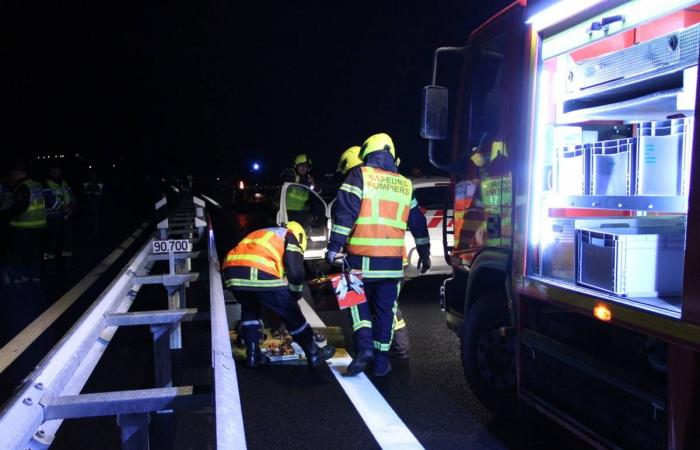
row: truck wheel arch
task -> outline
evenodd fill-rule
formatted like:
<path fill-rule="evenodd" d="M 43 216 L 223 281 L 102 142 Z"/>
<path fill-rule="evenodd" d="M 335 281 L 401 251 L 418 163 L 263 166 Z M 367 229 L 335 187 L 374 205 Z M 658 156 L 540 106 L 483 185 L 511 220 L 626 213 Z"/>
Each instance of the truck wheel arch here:
<path fill-rule="evenodd" d="M 498 291 L 502 291 L 505 299 L 509 293 L 506 287 L 506 280 L 510 279 L 509 274 L 511 255 L 505 252 L 487 250 L 479 254 L 472 265 L 467 282 L 464 308 L 465 316 L 477 300 L 489 292 Z M 508 306 L 507 302 L 504 306 Z"/>

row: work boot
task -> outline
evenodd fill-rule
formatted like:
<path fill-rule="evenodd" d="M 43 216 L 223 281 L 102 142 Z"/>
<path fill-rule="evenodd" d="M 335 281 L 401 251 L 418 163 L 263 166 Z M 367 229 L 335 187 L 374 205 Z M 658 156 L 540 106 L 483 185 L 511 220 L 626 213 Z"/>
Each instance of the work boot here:
<path fill-rule="evenodd" d="M 252 342 L 246 344 L 246 367 L 254 368 L 266 364 L 267 361 L 261 350 L 258 342 Z"/>
<path fill-rule="evenodd" d="M 389 352 L 389 356 L 400 359 L 410 359 L 410 344 L 408 332 L 407 328 L 403 327 L 402 329 L 396 330 L 393 338 Z"/>
<path fill-rule="evenodd" d="M 307 347 L 303 349 L 305 353 L 309 367 L 314 368 L 321 366 L 323 362 L 333 357 L 335 353 L 336 349 L 331 345 L 326 345 L 323 347 L 319 347 L 314 341 Z"/>
<path fill-rule="evenodd" d="M 345 375 L 349 376 L 353 376 L 358 374 L 362 372 L 366 369 L 368 364 L 374 359 L 374 355 L 372 350 L 361 350 L 357 355 L 351 362 L 348 366 Z"/>

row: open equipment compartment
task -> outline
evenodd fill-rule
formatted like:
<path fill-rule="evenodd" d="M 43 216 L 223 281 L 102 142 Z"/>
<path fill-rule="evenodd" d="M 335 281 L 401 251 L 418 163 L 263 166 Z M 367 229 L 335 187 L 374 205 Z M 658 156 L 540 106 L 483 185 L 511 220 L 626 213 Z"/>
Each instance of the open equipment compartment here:
<path fill-rule="evenodd" d="M 543 40 L 542 60 L 539 66 L 533 187 L 530 191 L 530 223 L 528 276 L 613 302 L 633 303 L 640 308 L 679 318 L 682 306 L 682 292 L 694 108 L 700 38 L 700 14 L 688 14 L 681 28 L 655 26 L 678 11 L 664 11 L 660 5 L 658 15 L 629 27 L 608 28 L 608 37 L 589 45 L 568 44 L 564 38 L 569 31 L 560 32 L 557 39 Z M 601 50 L 621 46 L 625 48 L 606 54 Z M 601 45 L 607 40 L 616 40 L 616 46 Z"/>

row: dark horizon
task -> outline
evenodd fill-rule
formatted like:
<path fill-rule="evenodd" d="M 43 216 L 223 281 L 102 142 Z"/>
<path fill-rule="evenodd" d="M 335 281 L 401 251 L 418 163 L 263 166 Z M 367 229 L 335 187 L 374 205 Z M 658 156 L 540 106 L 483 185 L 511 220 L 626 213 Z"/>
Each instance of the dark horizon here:
<path fill-rule="evenodd" d="M 34 156 L 51 154 L 82 155 L 81 163 L 102 171 L 121 161 L 155 173 L 188 171 L 222 176 L 245 173 L 252 161 L 260 161 L 268 178 L 287 166 L 296 153 L 309 153 L 314 160 L 315 173 L 333 171 L 340 152 L 376 132 L 385 131 L 392 135 L 406 171 L 415 166 L 427 169 L 426 144 L 418 135 L 421 88 L 430 80 L 433 49 L 441 45 L 463 44 L 472 28 L 508 2 L 502 1 L 484 8 L 471 2 L 448 2 L 434 6 L 393 2 L 327 6 L 319 3 L 304 6 L 267 3 L 256 5 L 223 4 L 162 6 L 110 4 L 73 7 L 46 5 L 40 11 L 20 3 L 4 6 L 5 30 L 10 34 L 5 53 L 10 82 L 5 85 L 10 121 L 2 145 L 12 160 L 28 160 Z"/>

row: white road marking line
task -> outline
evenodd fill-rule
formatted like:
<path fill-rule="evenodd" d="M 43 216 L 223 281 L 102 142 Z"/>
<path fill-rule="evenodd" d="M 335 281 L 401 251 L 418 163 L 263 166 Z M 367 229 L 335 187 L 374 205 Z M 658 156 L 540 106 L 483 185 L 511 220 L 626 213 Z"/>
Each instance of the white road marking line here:
<path fill-rule="evenodd" d="M 322 328 L 327 327 L 317 314 L 311 307 L 303 297 L 298 303 L 301 309 L 303 314 L 312 328 Z"/>
<path fill-rule="evenodd" d="M 425 449 L 415 436 L 386 401 L 373 384 L 364 373 L 351 377 L 345 376 L 346 368 L 351 361 L 349 357 L 339 357 L 328 360 L 331 371 L 362 418 L 368 428 L 382 449 Z M 305 300 L 301 298 L 299 302 L 302 312 L 312 327 L 327 327 Z"/>
<path fill-rule="evenodd" d="M 4 346 L 0 350 L 0 374 L 11 364 L 89 288 L 101 275 L 105 273 L 124 252 L 143 232 L 146 228 L 148 222 L 145 222 L 137 229 L 91 271 L 65 294 Z"/>
<path fill-rule="evenodd" d="M 329 360 L 331 371 L 351 401 L 382 449 L 425 449 L 415 436 L 389 405 L 373 384 L 364 373 L 350 377 L 344 375 L 347 366 L 351 361 L 350 357 L 334 358 Z"/>

